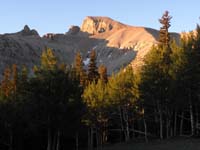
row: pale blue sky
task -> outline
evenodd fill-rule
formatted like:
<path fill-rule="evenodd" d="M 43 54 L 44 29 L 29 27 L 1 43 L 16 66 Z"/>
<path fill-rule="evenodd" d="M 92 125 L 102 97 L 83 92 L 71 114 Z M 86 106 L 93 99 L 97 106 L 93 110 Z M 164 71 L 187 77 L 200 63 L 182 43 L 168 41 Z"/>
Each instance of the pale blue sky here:
<path fill-rule="evenodd" d="M 126 24 L 138 26 L 144 26 L 159 29 L 160 25 L 158 20 L 162 15 L 165 10 L 169 10 L 171 16 L 173 17 L 171 22 L 172 26 L 169 30 L 175 32 L 188 31 L 192 30 L 196 27 L 196 23 L 200 23 L 199 17 L 200 15 L 200 0 L 1 0 L 0 7 L 0 34 L 20 31 L 26 23 L 31 27 L 35 29 L 42 35 L 49 32 L 58 33 L 63 33 L 67 32 L 70 25 L 81 25 L 83 19 L 87 16 L 107 16 Z"/>

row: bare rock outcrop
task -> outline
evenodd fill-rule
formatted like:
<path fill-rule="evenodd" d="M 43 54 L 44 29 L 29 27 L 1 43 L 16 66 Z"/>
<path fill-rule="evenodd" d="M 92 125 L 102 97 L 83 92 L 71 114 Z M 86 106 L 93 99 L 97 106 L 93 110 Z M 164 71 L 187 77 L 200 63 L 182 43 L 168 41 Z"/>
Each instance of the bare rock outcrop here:
<path fill-rule="evenodd" d="M 81 31 L 87 32 L 89 33 L 91 38 L 100 39 L 105 41 L 105 44 L 107 48 L 119 49 L 119 50 L 126 51 L 130 51 L 134 52 L 135 56 L 136 57 L 132 57 L 132 61 L 131 63 L 134 68 L 138 68 L 143 65 L 143 61 L 145 56 L 153 45 L 157 44 L 159 35 L 159 31 L 154 29 L 143 27 L 138 27 L 126 25 L 119 22 L 113 20 L 107 17 L 86 17 L 83 22 L 82 26 L 81 27 Z M 172 33 L 171 37 L 178 41 L 180 37 L 180 35 L 176 33 Z M 98 45 L 97 49 L 105 49 Z M 117 65 L 118 64 L 123 64 L 123 62 L 118 61 Z M 125 59 L 127 59 L 127 61 L 130 60 L 130 57 Z M 101 51 L 98 52 L 102 53 Z"/>
<path fill-rule="evenodd" d="M 80 27 L 78 26 L 71 26 L 68 32 L 69 34 L 74 35 L 78 34 L 80 30 Z"/>
<path fill-rule="evenodd" d="M 117 30 L 127 25 L 125 25 L 119 22 L 115 21 L 108 17 L 93 17 L 89 16 L 85 18 L 83 22 L 81 27 L 81 31 L 85 32 L 89 32 L 88 33 L 93 35 L 96 34 L 110 31 L 114 29 Z"/>
<path fill-rule="evenodd" d="M 35 36 L 39 36 L 38 32 L 34 29 L 31 30 L 28 25 L 25 25 L 23 30 L 20 32 L 18 32 L 24 36 L 29 36 L 34 35 Z"/>

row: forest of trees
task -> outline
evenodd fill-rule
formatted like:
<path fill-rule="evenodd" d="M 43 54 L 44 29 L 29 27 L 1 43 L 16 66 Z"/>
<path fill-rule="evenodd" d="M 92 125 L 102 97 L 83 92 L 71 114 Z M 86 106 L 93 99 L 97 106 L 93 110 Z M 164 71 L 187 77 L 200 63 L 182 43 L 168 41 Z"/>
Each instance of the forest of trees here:
<path fill-rule="evenodd" d="M 94 148 L 101 149 L 106 143 L 126 142 L 133 140 L 142 140 L 147 142 L 152 139 L 166 139 L 178 136 L 186 136 L 190 137 L 199 136 L 200 132 L 200 27 L 198 24 L 195 31 L 183 35 L 178 43 L 176 40 L 171 38 L 169 32 L 171 16 L 167 10 L 160 20 L 161 26 L 158 44 L 154 45 L 145 58 L 143 67 L 136 71 L 130 66 L 123 68 L 116 74 L 108 75 L 106 66 L 102 65 L 97 67 L 95 51 L 91 49 L 89 66 L 85 68 L 82 57 L 80 52 L 76 54 L 73 65 L 67 65 L 58 61 L 52 49 L 46 47 L 41 56 L 41 61 L 40 65 L 33 68 L 31 74 L 25 66 L 18 66 L 14 64 L 5 68 L 2 79 L 0 83 L 0 149 L 5 150 L 33 150 L 38 149 L 55 150 L 74 149 L 78 150 L 84 149 L 93 150 Z"/>

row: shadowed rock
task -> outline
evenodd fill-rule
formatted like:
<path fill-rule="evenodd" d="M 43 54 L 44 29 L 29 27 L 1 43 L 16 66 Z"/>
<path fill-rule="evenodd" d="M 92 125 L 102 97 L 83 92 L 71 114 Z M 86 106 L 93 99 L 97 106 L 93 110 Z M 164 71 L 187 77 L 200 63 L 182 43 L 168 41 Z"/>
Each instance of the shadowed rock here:
<path fill-rule="evenodd" d="M 25 36 L 29 36 L 34 35 L 35 36 L 39 36 L 38 32 L 37 31 L 33 29 L 34 30 L 30 30 L 29 26 L 27 25 L 25 25 L 23 30 L 19 33 L 21 33 L 21 35 Z"/>

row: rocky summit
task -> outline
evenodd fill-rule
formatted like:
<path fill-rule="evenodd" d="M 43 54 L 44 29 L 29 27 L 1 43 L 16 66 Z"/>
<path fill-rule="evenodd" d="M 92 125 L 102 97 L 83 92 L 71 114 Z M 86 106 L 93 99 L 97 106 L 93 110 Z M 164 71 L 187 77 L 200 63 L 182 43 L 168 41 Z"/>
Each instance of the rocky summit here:
<path fill-rule="evenodd" d="M 121 68 L 131 63 L 136 69 L 143 64 L 143 58 L 148 52 L 152 45 L 157 43 L 159 32 L 154 29 L 142 27 L 136 27 L 124 24 L 107 17 L 95 17 L 87 16 L 83 21 L 81 27 L 74 25 L 70 27 L 69 31 L 63 34 L 48 33 L 42 37 L 40 37 L 37 31 L 33 29 L 30 29 L 26 24 L 22 31 L 16 33 L 0 35 L 0 69 L 1 77 L 5 67 L 14 64 L 16 64 L 20 66 L 24 65 L 28 67 L 31 71 L 33 66 L 39 64 L 42 51 L 45 47 L 52 48 L 60 61 L 70 64 L 72 64 L 76 53 L 80 51 L 83 57 L 85 65 L 89 64 L 88 63 L 90 50 L 95 50 L 97 54 L 97 64 L 104 64 L 108 69 L 110 75 L 113 72 L 117 72 Z M 180 35 L 176 33 L 172 33 L 171 35 L 174 39 L 178 40 Z"/>

